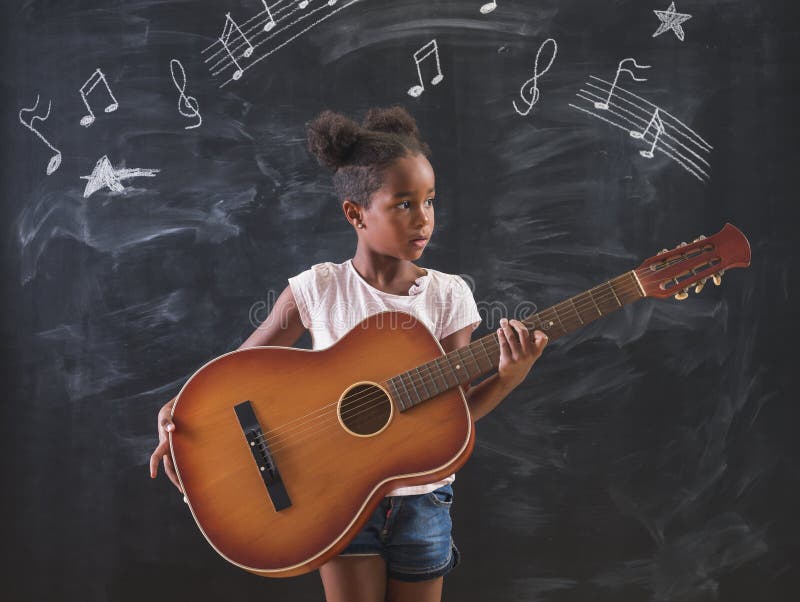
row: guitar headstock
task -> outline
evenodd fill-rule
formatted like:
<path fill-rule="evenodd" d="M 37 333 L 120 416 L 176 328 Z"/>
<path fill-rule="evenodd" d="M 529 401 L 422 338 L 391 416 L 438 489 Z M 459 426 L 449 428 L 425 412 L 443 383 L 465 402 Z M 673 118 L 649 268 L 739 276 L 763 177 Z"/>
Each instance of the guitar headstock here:
<path fill-rule="evenodd" d="M 662 298 L 673 296 L 679 299 L 686 299 L 689 287 L 695 286 L 695 293 L 699 292 L 710 277 L 716 285 L 720 285 L 722 275 L 727 269 L 749 266 L 751 257 L 750 245 L 744 234 L 737 228 L 727 222 L 722 230 L 710 237 L 700 236 L 691 243 L 683 243 L 671 250 L 665 249 L 656 255 L 644 261 L 635 271 L 646 296 Z"/>

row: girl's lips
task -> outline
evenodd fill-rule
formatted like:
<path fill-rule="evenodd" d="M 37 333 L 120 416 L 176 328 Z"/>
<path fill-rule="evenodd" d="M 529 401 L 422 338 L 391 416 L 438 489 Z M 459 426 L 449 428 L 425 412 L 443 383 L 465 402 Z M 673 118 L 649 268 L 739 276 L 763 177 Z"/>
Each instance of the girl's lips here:
<path fill-rule="evenodd" d="M 422 238 L 424 239 L 416 239 L 411 241 L 411 245 L 412 244 L 419 247 L 423 247 L 427 244 L 427 239 Z"/>

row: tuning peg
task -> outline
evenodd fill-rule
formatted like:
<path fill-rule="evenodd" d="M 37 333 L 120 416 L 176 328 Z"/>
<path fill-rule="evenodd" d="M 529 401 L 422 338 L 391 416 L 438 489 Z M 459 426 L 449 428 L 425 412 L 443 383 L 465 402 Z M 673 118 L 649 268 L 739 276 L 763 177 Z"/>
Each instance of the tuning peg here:
<path fill-rule="evenodd" d="M 678 246 L 680 247 L 687 246 L 688 243 L 684 242 L 681 242 Z"/>
<path fill-rule="evenodd" d="M 684 289 L 674 295 L 677 300 L 682 300 L 686 299 L 689 295 L 688 293 L 688 289 Z"/>
<path fill-rule="evenodd" d="M 723 270 L 719 272 L 713 275 L 712 274 L 712 279 L 715 285 L 719 286 L 721 284 L 722 278 L 723 273 L 724 275 L 724 270 Z"/>
<path fill-rule="evenodd" d="M 707 278 L 702 278 L 695 286 L 694 292 L 696 293 L 700 293 L 704 286 L 708 278 L 706 277 Z"/>
<path fill-rule="evenodd" d="M 669 249 L 665 248 L 661 250 L 658 254 L 661 254 L 669 252 Z"/>
<path fill-rule="evenodd" d="M 701 235 L 699 236 L 693 240 L 693 242 L 697 242 L 701 240 L 703 240 L 707 238 L 705 235 Z"/>

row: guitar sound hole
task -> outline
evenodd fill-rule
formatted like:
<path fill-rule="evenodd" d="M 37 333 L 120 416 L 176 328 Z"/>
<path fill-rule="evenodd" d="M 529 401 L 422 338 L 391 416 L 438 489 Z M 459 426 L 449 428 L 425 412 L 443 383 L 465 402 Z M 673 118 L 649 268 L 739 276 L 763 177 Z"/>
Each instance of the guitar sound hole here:
<path fill-rule="evenodd" d="M 358 384 L 349 389 L 341 400 L 338 409 L 340 419 L 345 428 L 357 435 L 366 436 L 375 434 L 382 430 L 388 423 L 391 416 L 391 400 L 381 388 L 372 384 Z"/>

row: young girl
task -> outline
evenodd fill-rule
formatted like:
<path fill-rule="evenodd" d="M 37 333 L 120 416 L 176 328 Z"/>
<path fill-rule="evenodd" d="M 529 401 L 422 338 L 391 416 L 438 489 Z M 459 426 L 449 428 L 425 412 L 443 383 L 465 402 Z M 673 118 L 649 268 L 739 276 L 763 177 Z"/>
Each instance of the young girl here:
<path fill-rule="evenodd" d="M 323 262 L 291 278 L 267 318 L 240 347 L 265 346 L 292 346 L 308 328 L 315 350 L 330 346 L 369 315 L 386 310 L 403 310 L 425 323 L 447 352 L 467 345 L 481 319 L 470 289 L 460 277 L 415 266 L 434 230 L 435 179 L 427 145 L 421 141 L 416 122 L 402 107 L 369 110 L 361 126 L 342 115 L 325 110 L 308 127 L 309 148 L 320 164 L 333 170 L 333 182 L 345 217 L 358 237 L 354 258 L 339 264 Z M 388 492 L 366 525 L 342 553 L 319 569 L 328 602 L 440 601 L 444 576 L 456 566 L 459 556 L 451 536 L 450 508 L 454 475 L 425 486 L 405 487 Z M 522 382 L 547 343 L 546 334 L 536 330 L 531 344 L 527 328 L 519 321 L 502 319 L 497 334 L 500 346 L 499 372 L 474 387 L 467 386 L 465 393 L 473 421 L 485 415 Z M 173 431 L 171 399 L 158 413 L 159 444 L 150 458 L 151 477 L 155 478 L 159 462 L 163 460 L 165 472 L 180 491 L 180 486 L 171 460 L 167 432 Z"/>

